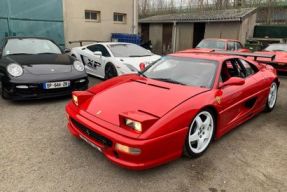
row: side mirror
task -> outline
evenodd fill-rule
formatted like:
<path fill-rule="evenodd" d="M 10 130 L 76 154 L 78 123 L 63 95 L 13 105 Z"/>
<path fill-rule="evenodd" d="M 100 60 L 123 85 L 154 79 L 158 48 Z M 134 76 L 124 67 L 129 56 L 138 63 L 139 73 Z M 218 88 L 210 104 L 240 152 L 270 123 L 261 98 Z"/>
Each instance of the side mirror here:
<path fill-rule="evenodd" d="M 97 51 L 93 53 L 95 54 L 93 55 L 100 57 L 102 57 L 102 52 L 101 51 Z"/>
<path fill-rule="evenodd" d="M 67 48 L 65 48 L 64 51 L 64 53 L 70 53 L 71 51 L 71 49 Z"/>
<path fill-rule="evenodd" d="M 251 52 L 250 49 L 246 48 L 242 48 L 237 51 L 239 52 L 246 53 L 250 53 Z"/>
<path fill-rule="evenodd" d="M 243 85 L 245 84 L 245 80 L 242 78 L 236 77 L 232 77 L 225 82 L 224 83 L 220 83 L 219 88 L 222 88 L 228 86 L 238 86 Z"/>
<path fill-rule="evenodd" d="M 140 65 L 139 66 L 141 71 L 145 70 L 146 66 L 146 64 L 144 63 L 140 63 Z"/>

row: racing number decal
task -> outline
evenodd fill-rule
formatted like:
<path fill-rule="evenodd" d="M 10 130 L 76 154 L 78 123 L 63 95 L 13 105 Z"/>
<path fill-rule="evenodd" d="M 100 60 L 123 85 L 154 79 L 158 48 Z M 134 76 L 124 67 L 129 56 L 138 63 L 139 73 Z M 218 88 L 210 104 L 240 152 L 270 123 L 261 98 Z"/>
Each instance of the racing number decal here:
<path fill-rule="evenodd" d="M 102 66 L 101 63 L 98 62 L 88 58 L 89 57 L 83 56 L 82 57 L 82 58 L 84 62 L 84 64 L 92 68 L 97 69 L 97 68 Z"/>

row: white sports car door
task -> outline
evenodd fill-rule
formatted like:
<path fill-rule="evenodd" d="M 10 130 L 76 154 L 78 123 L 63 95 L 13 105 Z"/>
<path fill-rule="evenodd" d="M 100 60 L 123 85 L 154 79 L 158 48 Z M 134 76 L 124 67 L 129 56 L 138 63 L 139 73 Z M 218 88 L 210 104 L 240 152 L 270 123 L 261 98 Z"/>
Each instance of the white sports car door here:
<path fill-rule="evenodd" d="M 97 45 L 92 45 L 87 47 L 85 51 L 84 49 L 85 54 L 81 56 L 84 63 L 85 64 L 87 73 L 100 77 L 104 78 L 105 76 L 105 63 L 106 65 L 108 58 L 105 56 L 110 56 L 106 54 L 108 54 L 109 53 L 102 49 L 105 47 L 99 44 L 95 44 Z M 102 53 L 101 57 L 100 55 L 96 55 L 95 52 L 100 52 Z"/>

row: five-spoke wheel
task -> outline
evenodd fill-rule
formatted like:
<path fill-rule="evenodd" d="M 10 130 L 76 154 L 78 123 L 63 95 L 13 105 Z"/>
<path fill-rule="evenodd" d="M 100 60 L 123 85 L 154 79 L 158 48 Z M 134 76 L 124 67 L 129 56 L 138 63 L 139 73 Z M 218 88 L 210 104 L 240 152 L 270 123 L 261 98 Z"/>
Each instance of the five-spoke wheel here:
<path fill-rule="evenodd" d="M 186 139 L 185 150 L 184 150 L 186 155 L 192 158 L 198 157 L 205 152 L 212 140 L 215 129 L 215 121 L 214 116 L 212 112 L 208 110 L 204 110 L 197 114 L 190 126 L 187 138 Z"/>
<path fill-rule="evenodd" d="M 274 108 L 276 104 L 277 99 L 278 87 L 277 83 L 275 82 L 273 82 L 270 87 L 270 89 L 266 105 L 265 110 L 267 112 L 271 112 Z"/>

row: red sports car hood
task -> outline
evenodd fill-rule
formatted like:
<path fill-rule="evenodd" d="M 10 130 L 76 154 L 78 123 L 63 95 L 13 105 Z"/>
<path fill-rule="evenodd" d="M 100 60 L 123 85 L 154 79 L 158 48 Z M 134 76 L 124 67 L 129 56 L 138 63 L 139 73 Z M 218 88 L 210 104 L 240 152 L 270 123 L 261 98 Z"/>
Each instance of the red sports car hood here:
<path fill-rule="evenodd" d="M 140 112 L 148 114 L 155 116 L 159 118 L 181 103 L 188 99 L 192 97 L 208 90 L 209 89 L 203 88 L 199 88 L 195 87 L 178 85 L 152 80 L 143 79 L 139 80 L 132 79 L 128 81 L 114 86 L 113 86 L 102 91 L 96 94 L 89 102 L 90 103 L 85 103 L 86 108 L 84 110 L 91 114 L 96 116 L 101 119 L 116 125 L 120 125 L 119 118 L 119 114 L 130 112 Z"/>

